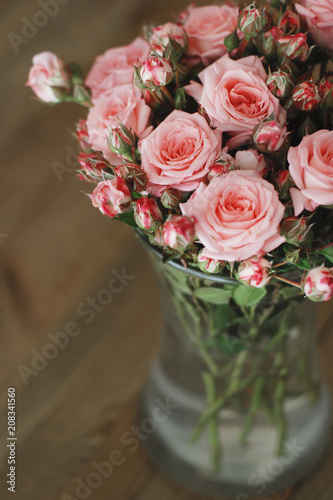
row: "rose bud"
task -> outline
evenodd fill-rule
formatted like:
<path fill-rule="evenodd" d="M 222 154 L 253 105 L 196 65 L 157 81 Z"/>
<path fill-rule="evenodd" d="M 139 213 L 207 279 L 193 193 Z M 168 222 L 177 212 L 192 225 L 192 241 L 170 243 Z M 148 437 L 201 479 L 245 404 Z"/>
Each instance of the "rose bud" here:
<path fill-rule="evenodd" d="M 148 180 L 145 172 L 143 171 L 135 164 L 126 163 L 115 168 L 115 172 L 117 176 L 123 178 L 130 187 L 132 191 L 138 192 L 142 191 L 146 188 Z"/>
<path fill-rule="evenodd" d="M 79 172 L 79 178 L 86 181 L 90 182 L 103 181 L 103 170 L 109 167 L 109 165 L 102 155 L 97 154 L 99 153 L 80 153 L 78 159 L 81 169 Z"/>
<path fill-rule="evenodd" d="M 185 32 L 182 27 L 176 24 L 172 23 L 168 23 L 152 28 L 148 37 L 148 41 L 152 49 L 152 51 L 159 55 L 163 56 L 166 49 L 170 44 L 170 40 L 175 42 L 182 49 L 181 52 L 183 52 L 186 47 L 187 43 L 187 38 Z"/>
<path fill-rule="evenodd" d="M 237 169 L 237 167 L 234 158 L 226 152 L 222 151 L 219 155 L 214 164 L 210 168 L 206 179 L 210 182 L 216 177 L 223 175 L 233 170 Z"/>
<path fill-rule="evenodd" d="M 113 153 L 125 158 L 132 160 L 133 149 L 135 145 L 135 135 L 131 133 L 132 132 L 123 125 L 121 123 L 119 126 L 111 127 L 108 139 L 108 144 L 110 149 Z"/>
<path fill-rule="evenodd" d="M 145 196 L 136 201 L 134 212 L 134 217 L 135 221 L 139 227 L 148 231 L 152 232 L 156 230 L 163 218 L 162 214 L 154 198 L 149 198 Z"/>
<path fill-rule="evenodd" d="M 292 264 L 295 264 L 299 262 L 301 258 L 301 249 L 299 248 L 294 248 L 291 248 L 286 251 L 285 254 L 287 261 Z"/>
<path fill-rule="evenodd" d="M 193 240 L 195 236 L 195 232 L 194 225 L 192 221 L 189 217 L 185 216 L 181 216 L 173 215 L 163 224 L 162 232 L 164 244 L 175 250 L 180 251 L 184 251 Z"/>
<path fill-rule="evenodd" d="M 247 150 L 237 151 L 235 156 L 235 160 L 238 167 L 242 170 L 256 170 L 262 177 L 266 173 L 267 169 L 266 161 L 264 155 L 259 153 L 257 149 L 249 149 Z"/>
<path fill-rule="evenodd" d="M 128 187 L 123 179 L 119 177 L 112 178 L 114 179 L 99 182 L 99 183 L 90 196 L 93 206 L 99 209 L 104 215 L 108 215 L 110 217 L 114 217 L 119 214 L 125 212 L 130 208 L 131 202 L 131 195 Z"/>
<path fill-rule="evenodd" d="M 289 35 L 293 33 L 298 33 L 300 30 L 301 25 L 300 20 L 300 18 L 298 14 L 289 8 L 287 8 L 285 12 L 281 18 L 279 22 L 279 28 Z"/>
<path fill-rule="evenodd" d="M 31 87 L 38 98 L 45 102 L 58 103 L 62 101 L 64 97 L 68 92 L 70 87 L 70 79 L 64 68 L 62 60 L 54 54 L 50 52 L 43 52 L 34 56 L 32 60 L 33 64 L 29 72 L 28 80 L 25 85 Z"/>
<path fill-rule="evenodd" d="M 290 96 L 294 86 L 294 82 L 291 76 L 288 72 L 282 71 L 280 69 L 272 73 L 270 73 L 266 81 L 267 86 L 274 96 L 280 99 L 284 99 Z"/>
<path fill-rule="evenodd" d="M 282 147 L 286 145 L 288 134 L 286 125 L 282 126 L 275 120 L 268 117 L 261 122 L 254 128 L 253 135 L 253 139 L 257 148 L 264 153 L 274 153 L 282 150 Z"/>
<path fill-rule="evenodd" d="M 269 273 L 271 265 L 267 260 L 261 257 L 252 257 L 252 258 L 245 260 L 241 262 L 238 268 L 237 275 L 238 280 L 252 287 L 260 288 L 266 285 L 270 281 Z"/>
<path fill-rule="evenodd" d="M 321 108 L 326 109 L 332 110 L 333 108 L 333 84 L 331 81 L 323 79 L 320 83 L 319 88 L 322 98 L 320 105 Z"/>
<path fill-rule="evenodd" d="M 304 81 L 294 87 L 292 94 L 292 100 L 295 107 L 299 110 L 308 112 L 312 111 L 318 107 L 321 101 L 321 96 L 319 88 L 317 85 L 310 81 Z"/>
<path fill-rule="evenodd" d="M 160 199 L 163 206 L 167 209 L 174 209 L 178 208 L 181 198 L 181 192 L 178 190 L 170 188 L 166 188 L 162 193 L 161 197 Z"/>
<path fill-rule="evenodd" d="M 245 36 L 250 38 L 255 37 L 264 32 L 267 26 L 268 22 L 267 16 L 262 10 L 255 8 L 252 4 L 240 12 L 238 19 L 238 27 Z"/>
<path fill-rule="evenodd" d="M 158 56 L 151 56 L 140 66 L 140 77 L 143 83 L 147 88 L 152 89 L 165 86 L 172 80 L 173 73 L 173 69 L 170 63 L 166 58 Z"/>
<path fill-rule="evenodd" d="M 280 55 L 289 57 L 292 60 L 296 60 L 300 62 L 304 62 L 307 58 L 309 49 L 307 42 L 307 35 L 303 33 L 299 33 L 280 38 L 277 43 L 278 43 L 278 51 Z"/>
<path fill-rule="evenodd" d="M 333 294 L 333 268 L 328 268 L 321 266 L 313 269 L 308 272 L 302 285 L 304 292 L 308 298 L 314 301 L 327 301 L 332 298 Z"/>
<path fill-rule="evenodd" d="M 309 235 L 312 226 L 307 227 L 307 221 L 306 217 L 287 217 L 281 224 L 280 234 L 285 237 L 287 242 L 292 244 L 298 246 L 303 243 Z"/>
<path fill-rule="evenodd" d="M 219 260 L 213 259 L 205 255 L 204 250 L 201 250 L 198 255 L 197 260 L 198 258 L 198 267 L 203 271 L 210 274 L 216 274 L 220 272 L 225 266 L 224 262 Z"/>
<path fill-rule="evenodd" d="M 85 153 L 87 153 L 91 152 L 91 146 L 89 142 L 89 136 L 86 123 L 86 120 L 82 119 L 76 124 L 76 137 L 81 148 Z"/>
<path fill-rule="evenodd" d="M 286 198 L 290 196 L 290 192 L 289 191 L 292 186 L 294 186 L 294 183 L 290 175 L 289 170 L 282 170 L 278 171 L 275 178 L 277 190 L 279 191 L 281 198 L 285 199 Z"/>
<path fill-rule="evenodd" d="M 268 59 L 275 58 L 277 50 L 277 39 L 284 35 L 283 31 L 276 27 L 273 27 L 271 30 L 267 31 L 260 36 L 256 41 L 256 46 L 260 53 L 266 56 Z"/>

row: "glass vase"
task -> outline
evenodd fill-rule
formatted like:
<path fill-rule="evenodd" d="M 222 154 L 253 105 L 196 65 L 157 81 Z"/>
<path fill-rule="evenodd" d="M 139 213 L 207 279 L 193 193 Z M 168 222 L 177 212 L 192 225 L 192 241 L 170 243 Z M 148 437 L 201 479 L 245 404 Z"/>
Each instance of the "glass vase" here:
<path fill-rule="evenodd" d="M 240 500 L 275 493 L 294 484 L 307 475 L 323 455 L 328 445 L 331 416 L 330 397 L 319 370 L 315 347 L 316 337 L 316 306 L 305 299 L 298 289 L 273 279 L 265 288 L 250 288 L 230 278 L 205 274 L 193 268 L 187 269 L 175 262 L 163 263 L 161 254 L 147 245 L 160 281 L 163 324 L 159 350 L 143 392 L 140 405 L 140 423 L 147 429 L 146 450 L 153 460 L 164 472 L 183 485 L 204 495 L 225 495 Z"/>

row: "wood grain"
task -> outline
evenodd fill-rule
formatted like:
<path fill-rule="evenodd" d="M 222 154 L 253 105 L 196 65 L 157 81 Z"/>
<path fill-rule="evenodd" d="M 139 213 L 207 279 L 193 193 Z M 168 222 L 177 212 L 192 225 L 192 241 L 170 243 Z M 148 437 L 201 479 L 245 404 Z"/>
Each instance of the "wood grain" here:
<path fill-rule="evenodd" d="M 2 41 L 0 45 L 1 74 L 1 190 L 0 233 L 8 236 L 0 238 L 0 317 L 1 339 L 0 362 L 1 465 L 0 498 L 11 498 L 6 487 L 6 396 L 9 385 L 17 389 L 18 457 L 16 498 L 20 500 L 62 500 L 65 494 L 74 496 L 78 478 L 84 481 L 94 470 L 93 462 L 104 462 L 117 449 L 126 460 L 88 496 L 93 500 L 193 500 L 201 498 L 173 483 L 151 465 L 141 448 L 132 453 L 121 443 L 121 435 L 135 424 L 137 401 L 155 351 L 159 327 L 158 292 L 149 259 L 129 229 L 100 216 L 81 191 L 85 189 L 73 173 L 66 173 L 60 183 L 52 167 L 53 162 L 66 163 L 67 147 L 75 148 L 75 143 L 68 131 L 84 111 L 73 106 L 46 107 L 31 99 L 31 91 L 24 87 L 33 54 L 49 49 L 71 60 L 79 61 L 87 72 L 96 55 L 110 47 L 128 43 L 139 34 L 141 25 L 152 18 L 162 23 L 170 19 L 170 13 L 186 7 L 188 1 L 118 0 L 70 0 L 32 37 L 15 52 L 8 38 L 9 33 L 21 34 L 25 18 L 32 20 L 40 7 L 36 0 L 2 0 L 0 8 L 0 22 Z M 312 475 L 291 491 L 272 497 L 276 500 L 329 500 L 333 497 L 332 451 Z M 30 376 L 26 386 L 17 369 L 21 365 L 30 366 L 34 353 L 42 351 L 49 342 L 49 334 L 60 332 L 71 322 L 76 322 L 81 331 L 38 373 Z M 107 286 L 112 270 L 123 270 L 135 277 L 89 324 L 77 313 L 79 305 Z M 331 306 L 321 306 L 320 356 L 327 381 L 333 393 L 333 336 Z"/>

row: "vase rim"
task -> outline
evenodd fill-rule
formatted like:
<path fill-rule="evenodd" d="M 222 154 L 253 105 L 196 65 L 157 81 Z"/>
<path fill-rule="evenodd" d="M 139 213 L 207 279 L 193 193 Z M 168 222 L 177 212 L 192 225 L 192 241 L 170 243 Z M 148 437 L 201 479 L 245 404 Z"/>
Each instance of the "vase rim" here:
<path fill-rule="evenodd" d="M 166 263 L 178 271 L 185 273 L 195 277 L 211 281 L 215 283 L 226 284 L 238 284 L 239 282 L 237 279 L 229 277 L 209 274 L 188 265 L 188 266 L 185 270 L 184 266 L 179 262 L 171 260 Z M 152 253 L 160 260 L 162 261 L 163 255 L 161 251 L 157 248 L 149 243 L 140 230 L 135 229 L 135 233 L 138 238 L 147 249 Z"/>

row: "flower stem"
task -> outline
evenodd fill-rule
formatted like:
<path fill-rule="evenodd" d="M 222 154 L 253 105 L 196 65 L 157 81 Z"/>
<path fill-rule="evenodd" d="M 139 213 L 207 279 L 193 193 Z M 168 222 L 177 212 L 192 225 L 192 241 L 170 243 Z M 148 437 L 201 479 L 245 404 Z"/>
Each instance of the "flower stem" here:
<path fill-rule="evenodd" d="M 218 422 L 217 415 L 213 415 L 209 420 L 208 425 L 209 437 L 212 453 L 212 467 L 214 471 L 218 471 L 220 467 L 221 452 L 221 448 L 220 443 L 218 432 Z M 214 403 L 216 399 L 216 391 L 214 379 L 210 373 L 204 371 L 203 375 L 203 379 L 205 386 L 208 406 Z"/>
<path fill-rule="evenodd" d="M 172 104 L 174 106 L 175 106 L 175 102 L 174 99 L 170 93 L 166 86 L 162 86 L 164 87 L 160 87 L 162 91 L 168 99 Z"/>
<path fill-rule="evenodd" d="M 301 286 L 300 284 L 296 282 L 283 277 L 278 275 L 274 275 L 274 279 L 275 278 L 281 281 L 296 287 L 301 288 Z"/>

